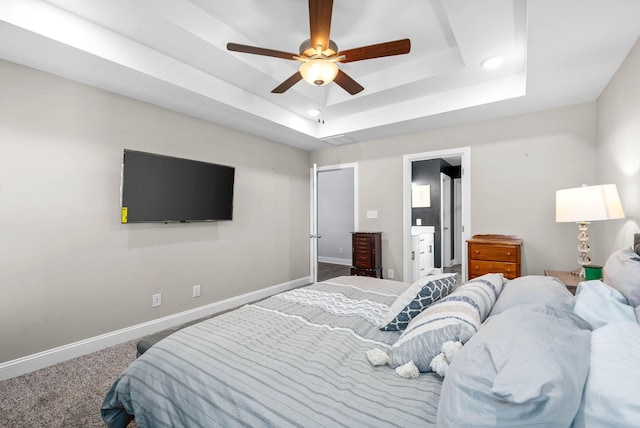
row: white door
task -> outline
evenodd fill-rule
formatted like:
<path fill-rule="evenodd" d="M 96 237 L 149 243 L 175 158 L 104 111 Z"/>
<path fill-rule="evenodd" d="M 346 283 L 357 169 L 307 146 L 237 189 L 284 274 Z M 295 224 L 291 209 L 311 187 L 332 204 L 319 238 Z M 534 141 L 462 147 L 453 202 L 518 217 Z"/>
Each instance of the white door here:
<path fill-rule="evenodd" d="M 453 264 L 462 264 L 462 245 L 463 247 L 462 233 L 462 181 L 459 177 L 454 180 L 454 209 L 453 214 L 454 230 L 453 234 L 454 256 Z"/>
<path fill-rule="evenodd" d="M 318 171 L 327 171 L 339 169 L 346 169 L 348 168 L 353 170 L 353 228 L 349 232 L 358 231 L 358 167 L 357 163 L 349 163 L 322 167 L 318 168 L 316 163 L 312 166 L 310 181 L 311 185 L 310 218 L 310 280 L 317 283 L 318 271 L 318 240 L 322 237 L 319 233 L 318 226 Z M 349 259 L 351 258 L 350 237 L 349 233 L 349 249 L 345 248 L 344 251 L 349 254 Z"/>
<path fill-rule="evenodd" d="M 451 178 L 445 174 L 441 173 L 441 224 L 441 267 L 448 267 L 452 266 L 452 262 L 451 251 L 452 247 L 451 224 Z"/>
<path fill-rule="evenodd" d="M 317 273 L 318 263 L 318 256 L 317 252 L 318 244 L 318 232 L 317 209 L 317 165 L 314 163 L 310 173 L 311 192 L 310 210 L 311 214 L 310 223 L 310 274 L 311 282 L 313 283 L 317 282 L 318 272 Z"/>

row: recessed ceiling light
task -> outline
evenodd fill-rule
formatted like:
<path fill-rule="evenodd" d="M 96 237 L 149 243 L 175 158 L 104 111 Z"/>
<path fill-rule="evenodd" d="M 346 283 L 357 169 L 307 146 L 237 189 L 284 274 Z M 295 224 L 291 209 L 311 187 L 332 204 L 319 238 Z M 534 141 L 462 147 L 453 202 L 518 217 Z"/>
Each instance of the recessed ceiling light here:
<path fill-rule="evenodd" d="M 308 113 L 310 116 L 315 117 L 319 115 L 320 113 L 320 111 L 316 109 L 312 109 L 308 111 Z"/>
<path fill-rule="evenodd" d="M 493 69 L 498 67 L 503 64 L 504 60 L 504 58 L 500 56 L 494 56 L 496 57 L 491 57 L 483 61 L 482 64 L 483 67 L 489 69 Z"/>

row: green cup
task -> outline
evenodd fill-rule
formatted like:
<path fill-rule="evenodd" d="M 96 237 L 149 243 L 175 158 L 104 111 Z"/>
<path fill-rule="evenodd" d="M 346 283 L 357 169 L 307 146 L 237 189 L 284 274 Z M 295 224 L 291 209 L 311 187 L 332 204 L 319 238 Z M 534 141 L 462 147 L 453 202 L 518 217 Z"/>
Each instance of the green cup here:
<path fill-rule="evenodd" d="M 602 266 L 598 266 L 591 265 L 587 266 L 584 266 L 585 272 L 585 280 L 600 280 L 602 277 Z"/>

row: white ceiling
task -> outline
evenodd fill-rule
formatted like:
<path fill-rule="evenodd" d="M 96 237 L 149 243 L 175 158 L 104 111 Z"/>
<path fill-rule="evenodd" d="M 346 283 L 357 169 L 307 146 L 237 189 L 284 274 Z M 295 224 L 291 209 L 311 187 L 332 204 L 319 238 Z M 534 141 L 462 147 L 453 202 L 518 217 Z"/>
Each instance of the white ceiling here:
<path fill-rule="evenodd" d="M 406 55 L 341 64 L 341 68 L 366 89 L 353 97 L 334 83 L 318 88 L 301 81 L 284 94 L 271 94 L 271 90 L 295 72 L 299 62 L 226 51 L 226 43 L 232 42 L 297 53 L 299 44 L 309 37 L 308 3 L 300 0 L 7 0 L 0 1 L 0 58 L 18 63 L 307 150 L 314 150 L 352 142 L 376 139 L 438 127 L 591 101 L 597 98 L 640 35 L 640 0 L 334 0 L 331 37 L 342 50 L 410 37 L 413 49 Z M 485 70 L 480 62 L 496 54 L 506 57 L 502 68 Z M 308 114 L 309 109 L 320 109 L 322 123 Z"/>

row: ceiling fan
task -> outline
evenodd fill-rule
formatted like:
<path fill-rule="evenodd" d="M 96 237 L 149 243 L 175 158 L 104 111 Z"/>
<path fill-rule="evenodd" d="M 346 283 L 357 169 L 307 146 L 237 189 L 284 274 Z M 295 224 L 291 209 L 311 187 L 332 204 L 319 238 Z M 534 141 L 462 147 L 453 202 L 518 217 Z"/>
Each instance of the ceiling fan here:
<path fill-rule="evenodd" d="M 343 51 L 339 51 L 335 42 L 329 38 L 332 13 L 333 0 L 309 0 L 310 39 L 306 40 L 300 45 L 299 54 L 295 54 L 281 51 L 232 43 L 227 43 L 227 50 L 298 61 L 303 62 L 299 70 L 270 92 L 275 93 L 283 93 L 303 79 L 313 85 L 320 86 L 327 84 L 333 81 L 353 96 L 365 89 L 337 66 L 337 62 L 345 63 L 396 55 L 406 54 L 410 52 L 411 44 L 409 39 L 405 39 L 377 44 Z"/>

